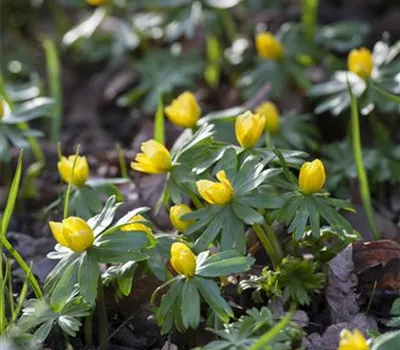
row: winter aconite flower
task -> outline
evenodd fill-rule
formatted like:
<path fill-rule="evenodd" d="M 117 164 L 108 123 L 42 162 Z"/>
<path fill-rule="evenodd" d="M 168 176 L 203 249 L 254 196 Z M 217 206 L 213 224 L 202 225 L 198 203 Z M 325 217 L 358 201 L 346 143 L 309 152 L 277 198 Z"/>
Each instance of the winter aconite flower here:
<path fill-rule="evenodd" d="M 193 221 L 186 221 L 181 219 L 182 216 L 186 214 L 190 213 L 193 211 L 187 205 L 183 204 L 178 204 L 170 208 L 170 214 L 169 212 L 171 222 L 174 227 L 180 232 L 184 232 L 189 226 L 193 224 Z"/>
<path fill-rule="evenodd" d="M 276 38 L 272 33 L 268 32 L 263 32 L 256 35 L 255 43 L 258 54 L 263 57 L 267 59 L 274 60 L 278 60 L 282 59 L 283 55 L 283 46 Z"/>
<path fill-rule="evenodd" d="M 92 246 L 94 239 L 94 233 L 91 227 L 82 219 L 78 217 L 70 217 L 60 222 L 49 222 L 49 225 L 54 236 L 58 243 L 76 252 L 81 252 Z"/>
<path fill-rule="evenodd" d="M 235 125 L 235 129 L 236 137 L 240 145 L 245 148 L 249 148 L 254 147 L 257 143 L 263 132 L 265 127 L 266 119 L 263 115 L 257 114 L 247 111 L 237 117 Z"/>
<path fill-rule="evenodd" d="M 144 232 L 149 234 L 153 234 L 151 228 L 144 224 L 143 221 L 146 221 L 144 217 L 141 215 L 136 215 L 129 219 L 128 224 L 127 224 L 122 227 L 121 226 L 121 231 L 137 231 Z"/>
<path fill-rule="evenodd" d="M 272 134 L 278 131 L 278 130 L 280 126 L 280 116 L 279 111 L 275 104 L 271 102 L 265 102 L 260 105 L 256 108 L 256 113 L 265 117 L 266 119 L 266 124 L 265 128 Z"/>
<path fill-rule="evenodd" d="M 169 151 L 160 143 L 154 140 L 150 140 L 142 143 L 141 147 L 142 153 L 137 154 L 134 162 L 131 162 L 131 166 L 133 170 L 135 170 L 151 174 L 158 174 L 165 173 L 169 172 L 172 166 L 171 157 Z"/>
<path fill-rule="evenodd" d="M 362 78 L 362 79 L 366 79 L 371 76 L 371 74 L 373 67 L 373 59 L 372 54 L 370 50 L 366 48 L 362 48 L 358 49 L 354 49 L 349 53 L 348 58 L 348 70 L 356 74 Z"/>
<path fill-rule="evenodd" d="M 170 261 L 173 268 L 177 273 L 186 277 L 189 278 L 193 276 L 195 272 L 196 268 L 196 256 L 186 244 L 177 242 L 171 245 L 171 257 Z"/>
<path fill-rule="evenodd" d="M 165 108 L 165 112 L 169 120 L 174 124 L 181 127 L 186 128 L 193 128 L 196 124 L 200 116 L 201 112 L 200 108 L 195 97 L 193 93 L 189 92 L 184 92 L 175 99 L 174 99 L 170 105 Z"/>
<path fill-rule="evenodd" d="M 340 341 L 339 345 L 338 350 L 369 350 L 369 346 L 366 339 L 365 338 L 361 332 L 357 329 L 356 329 L 352 332 L 347 329 L 345 329 L 341 332 L 340 337 Z"/>
<path fill-rule="evenodd" d="M 217 173 L 217 177 L 220 182 L 215 182 L 207 180 L 200 180 L 196 182 L 197 189 L 200 194 L 208 203 L 221 206 L 228 204 L 231 200 L 234 194 L 234 190 L 231 183 L 227 177 L 225 171 L 222 170 Z"/>
<path fill-rule="evenodd" d="M 300 170 L 299 179 L 299 185 L 300 191 L 307 195 L 315 193 L 320 191 L 324 185 L 326 180 L 326 175 L 323 163 L 318 159 L 313 160 L 315 161 L 309 162 L 305 162 L 302 166 Z"/>
<path fill-rule="evenodd" d="M 62 156 L 60 161 L 58 163 L 58 170 L 61 177 L 66 183 L 70 184 L 77 186 L 83 186 L 88 178 L 89 176 L 89 166 L 86 157 L 81 156 L 72 155 L 68 157 Z M 75 166 L 71 179 L 71 173 L 75 161 Z"/>
<path fill-rule="evenodd" d="M 92 6 L 100 6 L 105 5 L 110 1 L 108 0 L 86 0 L 87 3 Z"/>

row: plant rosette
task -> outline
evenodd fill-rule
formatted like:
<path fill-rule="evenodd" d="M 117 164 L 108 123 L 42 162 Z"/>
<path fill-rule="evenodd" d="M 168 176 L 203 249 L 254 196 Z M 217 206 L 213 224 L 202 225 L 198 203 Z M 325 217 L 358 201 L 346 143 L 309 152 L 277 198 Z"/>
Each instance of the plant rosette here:
<path fill-rule="evenodd" d="M 243 256 L 239 253 L 235 251 L 225 251 L 212 255 L 207 251 L 202 252 L 196 257 L 192 252 L 189 247 L 182 243 L 174 243 L 171 248 L 171 265 L 176 269 L 179 274 L 162 285 L 154 292 L 151 299 L 153 304 L 159 292 L 168 286 L 168 292 L 162 297 L 160 305 L 157 309 L 156 314 L 157 321 L 160 325 L 163 334 L 168 333 L 174 324 L 178 331 L 183 332 L 189 328 L 196 329 L 200 322 L 200 306 L 201 296 L 216 315 L 224 322 L 228 322 L 233 316 L 233 312 L 230 306 L 221 295 L 220 290 L 217 284 L 213 279 L 243 272 L 249 270 L 254 262 L 253 258 Z"/>
<path fill-rule="evenodd" d="M 265 83 L 267 81 L 271 81 L 271 93 L 272 97 L 278 96 L 282 89 L 292 81 L 301 89 L 310 88 L 310 82 L 306 74 L 305 66 L 302 63 L 300 58 L 306 54 L 305 47 L 296 42 L 297 39 L 296 26 L 289 23 L 283 24 L 275 36 L 268 32 L 258 33 L 255 39 L 257 51 L 260 57 L 257 60 L 255 68 L 251 69 L 242 76 L 239 82 L 239 87 L 243 88 L 243 94 L 246 99 L 254 96 Z"/>
<path fill-rule="evenodd" d="M 348 57 L 348 71 L 337 71 L 333 76 L 331 81 L 316 85 L 309 89 L 308 93 L 310 97 L 317 98 L 321 97 L 325 99 L 317 105 L 315 109 L 315 113 L 319 114 L 329 110 L 334 115 L 338 115 L 345 110 L 349 108 L 351 102 L 351 98 L 348 92 L 348 82 L 355 96 L 359 102 L 361 113 L 367 115 L 376 108 L 380 111 L 385 112 L 400 112 L 400 86 L 398 79 L 400 72 L 400 68 L 398 63 L 395 59 L 399 53 L 398 47 L 399 43 L 389 46 L 385 41 L 380 41 L 375 44 L 372 52 L 364 48 L 357 50 L 352 50 Z"/>
<path fill-rule="evenodd" d="M 215 164 L 212 174 L 216 174 L 220 181 L 216 182 L 204 179 L 197 181 L 197 187 L 198 193 L 209 205 L 182 216 L 181 220 L 195 220 L 196 222 L 189 226 L 183 233 L 187 236 L 197 236 L 194 247 L 196 251 L 203 251 L 216 240 L 220 243 L 221 250 L 235 249 L 242 253 L 246 253 L 246 246 L 245 229 L 246 225 L 263 224 L 265 219 L 256 209 L 275 207 L 277 203 L 271 203 L 268 197 L 268 188 L 264 190 L 261 185 L 268 180 L 280 174 L 282 170 L 278 168 L 265 169 L 265 164 L 260 156 L 242 154 L 242 157 L 238 156 L 234 147 L 230 147 L 225 149 L 220 161 Z"/>
<path fill-rule="evenodd" d="M 60 244 L 56 244 L 55 251 L 48 254 L 48 258 L 61 260 L 49 274 L 45 282 L 45 293 L 50 296 L 50 303 L 55 311 L 61 310 L 72 295 L 79 293 L 89 304 L 94 305 L 97 295 L 97 287 L 100 276 L 99 264 L 118 264 L 133 261 L 141 261 L 149 258 L 148 250 L 155 245 L 155 239 L 146 229 L 123 231 L 124 226 L 130 225 L 129 220 L 134 216 L 144 212 L 148 208 L 139 208 L 128 213 L 114 224 L 112 222 L 116 212 L 121 203 L 115 203 L 115 196 L 111 196 L 107 201 L 102 211 L 97 215 L 88 220 L 86 224 L 81 218 L 81 223 L 76 232 L 68 226 L 69 231 L 62 231 L 65 240 L 57 238 Z M 75 242 L 74 237 L 78 239 L 84 230 L 92 231 L 86 234 L 93 236 L 86 239 L 88 243 L 83 245 Z"/>

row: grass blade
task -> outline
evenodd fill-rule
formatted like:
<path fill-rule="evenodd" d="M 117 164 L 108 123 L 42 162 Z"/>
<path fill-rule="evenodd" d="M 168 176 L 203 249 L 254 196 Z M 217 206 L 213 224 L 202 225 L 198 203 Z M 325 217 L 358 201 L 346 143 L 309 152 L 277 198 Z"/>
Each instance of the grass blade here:
<path fill-rule="evenodd" d="M 162 96 L 161 91 L 159 94 L 157 110 L 156 109 L 154 128 L 154 139 L 160 143 L 164 145 L 165 143 L 165 125 L 164 108 Z"/>

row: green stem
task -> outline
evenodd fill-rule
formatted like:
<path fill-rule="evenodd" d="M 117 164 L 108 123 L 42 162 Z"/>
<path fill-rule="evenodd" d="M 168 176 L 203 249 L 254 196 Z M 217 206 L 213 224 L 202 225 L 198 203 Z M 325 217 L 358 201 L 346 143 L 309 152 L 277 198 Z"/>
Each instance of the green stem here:
<path fill-rule="evenodd" d="M 128 178 L 128 173 L 124 155 L 124 152 L 120 144 L 118 142 L 116 145 L 117 154 L 119 162 L 120 167 L 121 175 L 123 178 Z"/>
<path fill-rule="evenodd" d="M 349 85 L 349 91 L 351 99 L 351 118 L 352 144 L 356 167 L 359 181 L 361 198 L 368 222 L 371 229 L 376 240 L 381 238 L 380 233 L 375 223 L 368 180 L 363 160 L 362 151 L 358 110 L 356 98 L 354 96 Z"/>
<path fill-rule="evenodd" d="M 99 350 L 108 348 L 108 323 L 107 312 L 104 294 L 104 287 L 101 278 L 99 278 L 98 287 L 98 296 L 97 305 L 99 325 Z"/>
<path fill-rule="evenodd" d="M 269 238 L 263 229 L 259 224 L 254 224 L 252 227 L 267 253 L 271 260 L 271 262 L 274 268 L 278 268 L 276 267 L 279 266 L 280 260 L 279 256 Z"/>
<path fill-rule="evenodd" d="M 309 45 L 313 45 L 315 36 L 315 29 L 317 21 L 317 14 L 318 10 L 319 0 L 302 0 L 302 25 L 306 40 Z"/>
<path fill-rule="evenodd" d="M 11 256 L 17 263 L 27 276 L 27 277 L 35 295 L 37 299 L 43 299 L 43 295 L 40 288 L 39 284 L 31 272 L 31 270 L 17 251 L 13 248 L 12 244 L 8 241 L 6 237 L 2 237 L 1 240 L 1 244 L 8 252 Z"/>
<path fill-rule="evenodd" d="M 60 135 L 61 126 L 62 118 L 62 90 L 60 82 L 61 81 L 60 62 L 58 55 L 57 49 L 53 41 L 49 39 L 43 40 L 43 45 L 46 57 L 47 68 L 47 72 L 49 84 L 50 92 L 55 104 L 52 118 L 51 119 L 50 138 L 51 142 L 55 144 L 59 141 Z"/>
<path fill-rule="evenodd" d="M 273 148 L 272 147 L 271 139 L 271 135 L 269 131 L 267 130 L 266 129 L 265 137 L 266 147 L 269 149 Z"/>
<path fill-rule="evenodd" d="M 72 189 L 72 185 L 74 173 L 75 168 L 78 155 L 79 155 L 79 151 L 80 145 L 78 145 L 77 148 L 73 164 L 72 169 L 71 167 L 70 181 L 69 181 L 65 197 L 64 208 L 63 215 L 63 219 L 66 219 L 68 216 L 69 205 L 71 189 Z"/>
<path fill-rule="evenodd" d="M 283 253 L 281 245 L 274 230 L 273 230 L 271 225 L 265 224 L 263 226 L 264 230 L 269 238 L 270 241 L 278 257 L 280 263 L 283 258 Z"/>
<path fill-rule="evenodd" d="M 257 342 L 249 349 L 252 350 L 260 350 L 265 349 L 268 344 L 288 325 L 294 315 L 295 311 L 295 304 L 292 304 L 291 308 L 290 309 L 282 319 L 271 329 L 257 340 Z"/>
<path fill-rule="evenodd" d="M 92 313 L 88 315 L 85 320 L 84 332 L 85 338 L 85 342 L 86 346 L 90 349 L 92 349 L 93 345 L 93 313 Z"/>

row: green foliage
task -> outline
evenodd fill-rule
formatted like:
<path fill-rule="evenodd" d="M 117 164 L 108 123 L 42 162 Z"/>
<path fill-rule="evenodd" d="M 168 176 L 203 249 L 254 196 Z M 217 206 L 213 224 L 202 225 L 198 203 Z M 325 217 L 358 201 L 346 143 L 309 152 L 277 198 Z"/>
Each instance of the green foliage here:
<path fill-rule="evenodd" d="M 268 308 L 264 307 L 259 310 L 255 308 L 246 311 L 246 315 L 242 316 L 235 322 L 228 324 L 224 324 L 224 329 L 207 329 L 217 335 L 221 339 L 213 341 L 204 347 L 197 347 L 196 350 L 234 350 L 246 350 L 251 348 L 263 334 L 274 328 L 276 322 L 272 313 Z M 290 323 L 289 325 L 279 332 L 277 336 L 268 344 L 272 349 L 287 350 L 291 349 L 294 342 L 302 337 L 303 333 L 299 327 L 294 323 Z"/>
<path fill-rule="evenodd" d="M 399 101 L 394 97 L 400 93 L 399 83 L 395 81 L 396 75 L 400 72 L 400 68 L 395 59 L 398 55 L 400 51 L 400 42 L 390 46 L 384 41 L 380 41 L 375 44 L 372 52 L 374 65 L 374 69 L 370 78 L 366 80 L 362 79 L 354 73 L 347 71 L 337 71 L 333 76 L 331 81 L 324 83 L 315 85 L 309 89 L 309 96 L 316 98 L 321 96 L 325 99 L 317 105 L 314 113 L 319 114 L 329 110 L 334 115 L 338 115 L 349 108 L 351 100 L 348 92 L 347 79 L 355 96 L 359 101 L 361 114 L 366 115 L 376 108 L 380 111 L 385 112 L 400 112 L 400 106 Z"/>
<path fill-rule="evenodd" d="M 325 280 L 324 273 L 317 272 L 317 264 L 307 260 L 291 257 L 285 257 L 282 261 L 279 267 L 274 271 L 269 269 L 268 267 L 264 268 L 259 280 L 260 285 L 271 297 L 282 297 L 285 302 L 294 302 L 300 305 L 309 305 L 311 301 L 311 296 L 319 291 L 323 286 Z"/>
<path fill-rule="evenodd" d="M 392 315 L 392 319 L 389 321 L 388 326 L 393 327 L 399 327 L 400 325 L 400 298 L 397 298 L 393 303 L 392 308 L 391 306 L 390 314 Z"/>
<path fill-rule="evenodd" d="M 375 339 L 374 338 L 373 344 L 371 348 L 371 350 L 391 350 L 397 348 L 400 343 L 400 331 L 396 331 L 392 332 L 388 332 L 382 335 Z"/>
<path fill-rule="evenodd" d="M 180 55 L 175 55 L 167 50 L 153 49 L 140 61 L 135 64 L 140 80 L 139 85 L 119 98 L 118 103 L 121 106 L 126 106 L 136 104 L 139 99 L 142 99 L 142 108 L 146 113 L 154 112 L 156 108 L 158 99 L 160 93 L 164 95 L 175 92 L 179 89 L 188 88 L 193 85 L 196 79 L 202 75 L 203 63 L 197 51 L 193 50 Z"/>
<path fill-rule="evenodd" d="M 161 325 L 162 334 L 170 331 L 173 323 L 178 331 L 182 332 L 190 327 L 194 329 L 198 327 L 200 320 L 200 296 L 204 299 L 216 316 L 224 322 L 228 322 L 231 317 L 233 317 L 233 312 L 231 308 L 221 295 L 218 285 L 211 278 L 216 277 L 220 277 L 243 272 L 249 270 L 255 259 L 243 256 L 235 251 L 226 251 L 210 256 L 208 251 L 199 254 L 197 258 L 197 263 L 195 275 L 189 279 L 182 276 L 178 276 L 168 281 L 153 294 L 152 301 L 160 288 L 169 285 L 169 290 L 163 297 L 156 313 L 157 322 Z"/>

